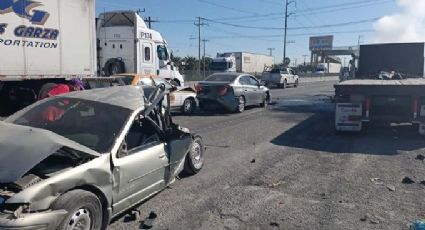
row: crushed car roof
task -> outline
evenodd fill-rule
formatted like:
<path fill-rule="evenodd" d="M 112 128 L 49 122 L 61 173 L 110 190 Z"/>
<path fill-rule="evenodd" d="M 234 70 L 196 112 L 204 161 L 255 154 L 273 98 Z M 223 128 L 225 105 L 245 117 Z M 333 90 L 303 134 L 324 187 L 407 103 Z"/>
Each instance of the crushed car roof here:
<path fill-rule="evenodd" d="M 96 89 L 74 92 L 58 96 L 58 97 L 71 98 L 77 98 L 109 104 L 126 108 L 133 110 L 137 110 L 145 105 L 144 98 L 144 91 L 142 87 L 136 86 L 119 86 L 115 87 Z"/>

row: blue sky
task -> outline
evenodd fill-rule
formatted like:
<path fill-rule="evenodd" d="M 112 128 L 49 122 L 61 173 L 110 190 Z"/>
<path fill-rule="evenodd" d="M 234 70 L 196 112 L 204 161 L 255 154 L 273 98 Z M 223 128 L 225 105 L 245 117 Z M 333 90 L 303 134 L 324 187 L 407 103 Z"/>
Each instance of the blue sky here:
<path fill-rule="evenodd" d="M 214 21 L 205 21 L 208 25 L 202 27 L 202 38 L 210 40 L 206 46 L 206 56 L 215 56 L 216 52 L 240 51 L 269 54 L 268 48 L 275 48 L 274 53 L 276 60 L 281 60 L 283 55 L 283 30 L 279 29 L 284 26 L 284 0 L 96 0 L 97 12 L 126 9 L 143 9 L 147 10 L 142 15 L 160 21 L 153 24 L 153 28 L 161 32 L 170 45 L 175 55 L 180 56 L 192 55 L 197 57 L 198 49 L 197 37 L 199 33 L 193 23 L 198 16 L 209 19 Z M 363 43 L 370 42 L 374 36 L 372 19 L 391 14 L 399 10 L 395 0 L 371 0 L 367 1 L 357 0 L 342 0 L 338 1 L 330 0 L 293 0 L 297 3 L 290 4 L 288 12 L 295 13 L 288 20 L 288 40 L 295 43 L 287 44 L 287 56 L 299 63 L 303 61 L 302 55 L 309 55 L 308 45 L 309 35 L 334 35 L 334 46 L 341 46 L 356 45 L 360 35 Z M 368 22 L 338 26 L 324 27 L 322 25 L 332 25 L 342 23 L 364 21 Z M 240 28 L 240 26 L 257 27 L 270 29 Z"/>

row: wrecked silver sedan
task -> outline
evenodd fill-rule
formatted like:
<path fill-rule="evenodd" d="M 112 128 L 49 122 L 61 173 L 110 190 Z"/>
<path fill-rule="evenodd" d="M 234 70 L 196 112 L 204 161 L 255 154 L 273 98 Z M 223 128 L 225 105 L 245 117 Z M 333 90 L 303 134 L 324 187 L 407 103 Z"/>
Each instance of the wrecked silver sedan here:
<path fill-rule="evenodd" d="M 28 107 L 12 116 L 0 124 L 0 229 L 105 229 L 112 218 L 160 191 L 175 181 L 176 176 L 183 171 L 189 174 L 195 174 L 202 169 L 204 157 L 204 148 L 202 138 L 173 123 L 168 109 L 162 105 L 165 96 L 164 87 L 157 87 L 149 98 L 144 97 L 144 92 L 140 87 L 126 86 L 77 92 L 44 100 Z"/>

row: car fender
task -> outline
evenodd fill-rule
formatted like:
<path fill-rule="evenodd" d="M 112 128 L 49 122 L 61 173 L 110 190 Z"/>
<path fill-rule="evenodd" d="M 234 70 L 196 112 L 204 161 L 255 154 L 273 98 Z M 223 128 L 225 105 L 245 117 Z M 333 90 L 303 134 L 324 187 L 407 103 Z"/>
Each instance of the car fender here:
<path fill-rule="evenodd" d="M 51 204 L 61 195 L 69 191 L 79 187 L 89 186 L 93 186 L 103 193 L 109 208 L 112 203 L 112 192 L 113 182 L 110 163 L 110 154 L 105 154 L 86 163 L 71 169 L 66 169 L 56 173 L 55 175 L 36 184 L 31 186 L 16 194 L 6 201 L 6 203 L 15 204 L 29 204 L 30 210 L 32 211 L 45 210 L 49 209 Z"/>

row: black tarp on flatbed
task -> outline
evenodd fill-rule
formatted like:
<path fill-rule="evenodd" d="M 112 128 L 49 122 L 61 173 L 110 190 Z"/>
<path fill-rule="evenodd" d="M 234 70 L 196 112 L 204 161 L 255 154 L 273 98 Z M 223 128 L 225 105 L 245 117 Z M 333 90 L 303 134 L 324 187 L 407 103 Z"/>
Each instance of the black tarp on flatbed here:
<path fill-rule="evenodd" d="M 360 78 L 361 78 L 373 75 L 378 75 L 380 71 L 396 71 L 405 74 L 416 76 L 424 76 L 424 67 L 425 61 L 424 59 L 425 43 L 395 43 L 393 44 L 383 44 L 361 45 L 360 50 L 359 68 L 356 74 Z"/>

